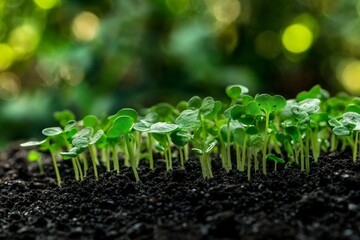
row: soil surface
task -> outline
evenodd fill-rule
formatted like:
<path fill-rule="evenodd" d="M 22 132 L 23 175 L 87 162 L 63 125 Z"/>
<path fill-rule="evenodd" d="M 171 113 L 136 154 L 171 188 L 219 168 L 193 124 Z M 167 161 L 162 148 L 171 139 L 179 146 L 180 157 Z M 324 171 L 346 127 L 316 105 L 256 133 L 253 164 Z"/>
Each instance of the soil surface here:
<path fill-rule="evenodd" d="M 255 174 L 249 183 L 245 175 L 234 170 L 227 173 L 220 168 L 220 160 L 215 158 L 213 162 L 214 178 L 206 181 L 202 179 L 199 163 L 193 158 L 186 163 L 185 170 L 175 167 L 173 171 L 166 172 L 161 161 L 156 162 L 157 167 L 154 172 L 143 166 L 139 169 L 141 183 L 135 183 L 131 170 L 123 167 L 120 174 L 108 172 L 101 168 L 99 181 L 95 181 L 90 168 L 87 177 L 83 182 L 74 182 L 70 161 L 59 162 L 63 183 L 61 187 L 57 186 L 50 161 L 44 165 L 45 174 L 39 174 L 36 164 L 27 164 L 26 151 L 13 148 L 0 155 L 0 239 L 153 239 L 157 240 L 174 239 L 333 239 L 360 239 L 360 160 L 353 164 L 349 153 L 335 153 L 321 156 L 318 164 L 313 164 L 309 176 L 300 171 L 298 165 L 284 169 L 280 166 L 277 171 L 272 171 L 270 167 L 267 175 Z"/>

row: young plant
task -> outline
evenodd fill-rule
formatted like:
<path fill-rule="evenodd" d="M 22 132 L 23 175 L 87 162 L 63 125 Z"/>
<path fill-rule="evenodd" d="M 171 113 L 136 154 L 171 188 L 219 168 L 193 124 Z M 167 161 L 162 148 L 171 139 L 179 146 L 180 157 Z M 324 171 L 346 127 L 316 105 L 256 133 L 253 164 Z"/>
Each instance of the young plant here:
<path fill-rule="evenodd" d="M 339 121 L 335 119 L 333 119 L 329 120 L 329 125 L 334 126 L 333 131 L 333 133 L 338 136 L 345 136 L 348 142 L 352 149 L 353 153 L 353 161 L 355 162 L 358 156 L 359 141 L 360 123 L 360 114 L 356 112 L 345 112 L 341 117 Z"/>
<path fill-rule="evenodd" d="M 286 100 L 283 96 L 277 95 L 272 96 L 268 94 L 261 94 L 256 96 L 254 100 L 259 105 L 260 109 L 264 112 L 265 116 L 264 142 L 262 153 L 262 164 L 263 174 L 266 174 L 266 166 L 267 152 L 269 137 L 269 126 L 270 114 L 276 111 L 280 111 L 282 109 L 286 106 Z"/>
<path fill-rule="evenodd" d="M 57 150 L 55 146 L 50 144 L 49 138 L 44 139 L 46 140 L 38 141 L 31 141 L 20 144 L 21 147 L 38 147 L 43 151 L 49 151 L 52 161 L 56 176 L 58 186 L 62 185 L 61 184 L 61 177 L 58 168 L 55 156 L 55 151 Z"/>
<path fill-rule="evenodd" d="M 300 141 L 301 151 L 305 156 L 305 162 L 306 173 L 309 173 L 310 169 L 310 140 L 313 146 L 317 143 L 317 131 L 315 137 L 311 136 L 315 134 L 312 131 L 310 117 L 313 114 L 317 113 L 320 109 L 319 105 L 321 100 L 317 99 L 306 99 L 302 101 L 291 106 L 291 110 L 296 120 L 295 124 L 300 128 L 300 132 L 304 133 L 304 140 Z M 304 171 L 304 158 L 301 156 L 301 170 Z M 315 153 L 313 150 L 313 154 Z"/>
<path fill-rule="evenodd" d="M 134 123 L 134 119 L 132 117 L 124 115 L 124 116 L 117 117 L 113 123 L 112 127 L 108 130 L 107 134 L 108 138 L 112 138 L 117 139 L 121 137 L 123 137 L 129 157 L 130 162 L 136 182 L 139 182 L 140 180 L 137 170 L 137 165 L 135 157 L 134 148 L 134 140 L 131 140 L 131 132 L 133 128 Z"/>

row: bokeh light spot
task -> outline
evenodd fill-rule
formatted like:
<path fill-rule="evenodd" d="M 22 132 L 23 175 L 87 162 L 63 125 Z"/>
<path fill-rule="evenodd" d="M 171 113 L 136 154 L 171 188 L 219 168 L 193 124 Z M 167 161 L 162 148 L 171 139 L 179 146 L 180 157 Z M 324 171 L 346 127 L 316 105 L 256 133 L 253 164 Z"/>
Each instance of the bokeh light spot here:
<path fill-rule="evenodd" d="M 289 52 L 296 53 L 302 53 L 308 50 L 311 46 L 313 42 L 313 34 L 310 29 L 306 26 L 302 24 L 292 24 L 286 28 L 282 35 L 282 42 L 284 46 Z"/>
<path fill-rule="evenodd" d="M 99 26 L 100 22 L 98 17 L 94 14 L 90 12 L 85 11 L 76 16 L 72 24 L 72 31 L 74 35 L 78 40 L 83 41 L 90 41 L 94 39 L 95 38 L 98 31 Z"/>
<path fill-rule="evenodd" d="M 15 99 L 18 95 L 20 91 L 21 88 L 19 79 L 18 78 L 14 73 L 8 72 L 2 72 L 4 73 L 0 73 L 0 98 L 6 100 L 11 100 Z"/>
<path fill-rule="evenodd" d="M 14 50 L 17 59 L 25 58 L 31 56 L 32 54 L 36 49 L 38 45 L 40 40 L 40 36 L 37 29 L 33 26 L 28 24 L 24 24 L 24 25 L 18 27 L 11 31 L 9 38 L 9 42 L 12 47 Z"/>
<path fill-rule="evenodd" d="M 189 6 L 189 0 L 166 0 L 166 3 L 169 9 L 174 13 L 178 14 L 183 12 L 187 10 Z"/>
<path fill-rule="evenodd" d="M 50 9 L 54 7 L 58 4 L 59 1 L 57 0 L 33 0 L 36 5 L 40 8 L 44 9 L 45 10 Z"/>
<path fill-rule="evenodd" d="M 6 44 L 0 44 L 0 71 L 9 68 L 12 64 L 14 60 L 15 56 L 14 51 L 11 46 L 10 46 Z"/>
<path fill-rule="evenodd" d="M 277 33 L 270 31 L 265 31 L 263 32 L 262 32 L 256 37 L 255 42 L 255 49 L 257 53 L 258 54 L 263 57 L 267 59 L 273 59 L 277 57 L 280 52 L 280 39 Z"/>
<path fill-rule="evenodd" d="M 84 70 L 81 67 L 77 66 L 72 66 L 68 64 L 63 64 L 65 65 L 60 66 L 59 72 L 60 70 L 60 75 L 69 85 L 74 86 L 78 85 L 83 79 L 85 74 Z"/>
<path fill-rule="evenodd" d="M 347 91 L 352 94 L 360 94 L 360 61 L 358 60 L 353 60 L 348 62 L 343 66 L 343 67 L 339 77 L 340 82 L 346 91 Z"/>
<path fill-rule="evenodd" d="M 239 0 L 212 0 L 210 4 L 211 11 L 214 16 L 216 19 L 218 21 L 225 24 L 229 24 L 235 21 L 239 16 L 241 12 L 241 5 Z"/>

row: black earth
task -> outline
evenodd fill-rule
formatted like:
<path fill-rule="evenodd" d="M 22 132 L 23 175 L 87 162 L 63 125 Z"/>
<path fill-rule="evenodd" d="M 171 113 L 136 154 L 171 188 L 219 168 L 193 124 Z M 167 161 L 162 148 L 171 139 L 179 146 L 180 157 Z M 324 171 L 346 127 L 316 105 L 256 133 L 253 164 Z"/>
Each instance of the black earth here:
<path fill-rule="evenodd" d="M 283 168 L 273 171 L 270 165 L 268 175 L 255 174 L 249 183 L 245 174 L 233 170 L 228 173 L 221 169 L 218 158 L 213 159 L 214 178 L 210 180 L 202 179 L 199 162 L 194 159 L 187 161 L 185 170 L 175 166 L 173 171 L 166 172 L 160 159 L 156 162 L 157 168 L 153 172 L 142 165 L 139 169 L 141 183 L 135 183 L 131 170 L 123 167 L 120 174 L 106 171 L 101 167 L 99 181 L 95 181 L 90 168 L 87 177 L 83 182 L 74 182 L 71 166 L 68 161 L 59 162 L 63 183 L 61 187 L 57 186 L 51 163 L 44 164 L 45 174 L 40 174 L 35 164 L 28 164 L 26 158 L 27 152 L 14 147 L 1 154 L 0 167 L 0 239 L 153 239 L 157 240 L 170 239 L 324 239 L 360 239 L 360 160 L 354 164 L 349 153 L 338 152 L 321 156 L 318 163 L 312 165 L 311 173 L 307 175 L 299 170 L 298 166 Z"/>

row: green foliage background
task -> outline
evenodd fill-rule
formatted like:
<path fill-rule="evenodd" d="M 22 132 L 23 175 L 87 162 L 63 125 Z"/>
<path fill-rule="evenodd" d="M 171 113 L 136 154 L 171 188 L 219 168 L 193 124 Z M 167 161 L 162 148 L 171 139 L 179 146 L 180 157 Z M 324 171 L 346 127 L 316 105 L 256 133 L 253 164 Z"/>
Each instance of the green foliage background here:
<path fill-rule="evenodd" d="M 0 8 L 0 142 L 3 147 L 10 141 L 35 137 L 44 127 L 54 125 L 52 114 L 56 110 L 71 109 L 80 117 L 90 113 L 98 115 L 113 113 L 122 107 L 134 107 L 138 109 L 163 101 L 175 104 L 181 100 L 187 100 L 194 95 L 204 96 L 209 95 L 219 99 L 225 98 L 225 86 L 232 84 L 241 84 L 247 86 L 253 94 L 260 92 L 282 94 L 288 98 L 319 83 L 333 94 L 343 89 L 353 94 L 360 94 L 360 66 L 358 60 L 360 53 L 360 4 L 358 0 L 313 0 L 295 1 L 279 0 L 275 1 L 243 0 L 114 0 L 95 1 L 42 0 L 1 0 Z M 282 38 L 287 27 L 298 23 L 306 27 L 311 33 L 312 41 L 307 49 L 297 54 L 288 50 Z M 86 18 L 80 30 L 73 29 L 76 18 L 84 12 L 92 14 L 98 22 Z M 96 30 L 93 38 L 85 40 L 76 36 L 85 30 Z M 8 58 L 11 54 L 7 51 L 9 46 L 16 53 L 9 65 Z M 300 32 L 300 38 L 294 37 L 290 45 L 304 40 Z M 18 45 L 26 47 L 19 53 Z M 25 25 L 31 28 L 20 28 Z"/>

